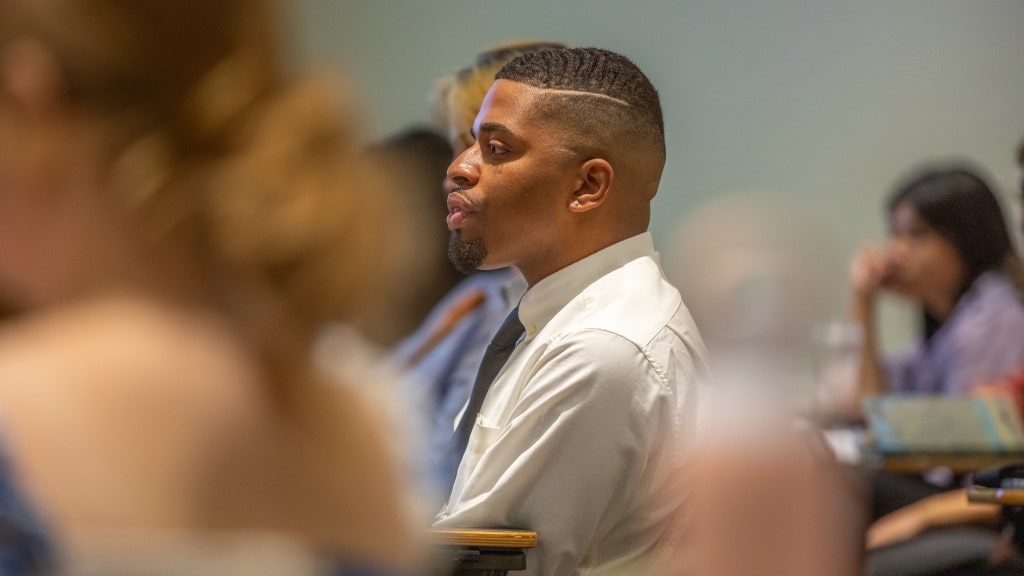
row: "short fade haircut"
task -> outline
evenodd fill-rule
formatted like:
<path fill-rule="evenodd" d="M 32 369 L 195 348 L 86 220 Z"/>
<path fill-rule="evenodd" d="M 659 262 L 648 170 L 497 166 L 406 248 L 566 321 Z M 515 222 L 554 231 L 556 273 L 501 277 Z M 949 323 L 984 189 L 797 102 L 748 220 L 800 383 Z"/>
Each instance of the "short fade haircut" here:
<path fill-rule="evenodd" d="M 539 88 L 603 96 L 608 98 L 593 98 L 586 101 L 574 100 L 572 110 L 559 111 L 570 116 L 570 120 L 578 126 L 577 120 L 589 119 L 599 122 L 596 126 L 613 132 L 612 136 L 636 143 L 645 141 L 654 146 L 663 159 L 665 152 L 664 122 L 658 93 L 648 78 L 630 59 L 611 51 L 595 48 L 566 48 L 531 52 L 517 57 L 504 66 L 495 76 L 495 80 L 503 79 Z M 609 99 L 619 104 L 614 108 L 608 106 Z"/>
<path fill-rule="evenodd" d="M 451 128 L 453 123 L 460 121 L 465 123 L 468 131 L 479 111 L 484 97 L 494 81 L 494 75 L 505 64 L 519 55 L 534 51 L 567 48 L 566 44 L 553 41 L 527 40 L 500 44 L 483 51 L 477 55 L 473 64 L 462 68 L 440 79 L 436 84 L 432 99 L 432 116 L 437 126 L 446 132 Z"/>

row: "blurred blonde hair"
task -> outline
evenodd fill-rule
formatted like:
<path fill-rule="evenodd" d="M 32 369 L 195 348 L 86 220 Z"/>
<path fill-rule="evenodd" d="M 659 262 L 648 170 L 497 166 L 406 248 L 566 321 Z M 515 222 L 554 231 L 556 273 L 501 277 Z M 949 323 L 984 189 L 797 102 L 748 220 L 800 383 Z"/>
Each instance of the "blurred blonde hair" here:
<path fill-rule="evenodd" d="M 102 120 L 111 136 L 107 144 L 111 187 L 127 207 L 148 221 L 154 242 L 187 242 L 209 270 L 210 280 L 245 329 L 265 349 L 275 348 L 260 338 L 279 340 L 287 333 L 304 342 L 326 321 L 346 320 L 368 328 L 388 320 L 380 315 L 388 310 L 389 290 L 418 269 L 414 241 L 420 225 L 416 216 L 394 201 L 396 184 L 387 180 L 384 170 L 368 168 L 352 117 L 339 104 L 340 86 L 330 80 L 294 78 L 283 65 L 269 0 L 0 0 L 0 45 L 23 37 L 40 41 L 53 53 L 67 81 L 66 92 L 73 107 Z"/>
<path fill-rule="evenodd" d="M 432 99 L 432 116 L 437 125 L 448 134 L 449 141 L 458 153 L 466 145 L 457 139 L 466 138 L 487 92 L 494 81 L 494 76 L 505 64 L 521 54 L 548 49 L 565 48 L 565 44 L 548 41 L 527 40 L 503 43 L 480 52 L 472 65 L 464 67 L 437 81 Z"/>

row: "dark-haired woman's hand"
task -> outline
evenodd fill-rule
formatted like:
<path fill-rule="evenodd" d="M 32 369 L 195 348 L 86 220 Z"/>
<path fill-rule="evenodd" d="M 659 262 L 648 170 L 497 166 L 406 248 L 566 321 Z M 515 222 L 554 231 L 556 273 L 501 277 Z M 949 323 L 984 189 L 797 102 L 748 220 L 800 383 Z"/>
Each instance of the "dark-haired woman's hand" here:
<path fill-rule="evenodd" d="M 857 251 L 851 261 L 849 273 L 850 277 L 850 285 L 853 296 L 861 300 L 872 300 L 879 290 L 885 287 L 891 275 L 891 261 L 887 253 L 883 248 L 875 246 L 864 246 Z"/>

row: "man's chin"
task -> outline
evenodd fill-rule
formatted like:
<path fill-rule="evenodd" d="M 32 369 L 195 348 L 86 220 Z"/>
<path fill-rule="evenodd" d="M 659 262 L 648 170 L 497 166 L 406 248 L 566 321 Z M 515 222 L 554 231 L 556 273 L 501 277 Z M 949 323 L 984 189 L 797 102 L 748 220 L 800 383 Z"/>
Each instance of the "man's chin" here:
<path fill-rule="evenodd" d="M 482 240 L 463 240 L 461 234 L 457 231 L 450 234 L 448 252 L 449 258 L 453 264 L 457 269 L 465 274 L 470 274 L 483 267 L 487 258 L 487 252 Z"/>

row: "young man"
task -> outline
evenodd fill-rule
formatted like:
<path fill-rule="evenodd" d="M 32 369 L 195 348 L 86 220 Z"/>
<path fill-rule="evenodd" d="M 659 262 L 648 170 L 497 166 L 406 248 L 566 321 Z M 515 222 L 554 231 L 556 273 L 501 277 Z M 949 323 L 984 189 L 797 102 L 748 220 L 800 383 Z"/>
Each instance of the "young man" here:
<path fill-rule="evenodd" d="M 579 574 L 651 574 L 652 565 L 673 543 L 672 520 L 680 503 L 678 482 L 684 447 L 696 423 L 696 403 L 708 383 L 704 344 L 676 289 L 665 281 L 648 231 L 650 203 L 657 190 L 665 159 L 664 130 L 658 94 L 644 74 L 627 58 L 609 51 L 589 48 L 534 52 L 516 58 L 499 71 L 474 124 L 475 143 L 454 160 L 447 175 L 457 188 L 448 195 L 448 226 L 456 234 L 449 254 L 464 269 L 516 266 L 530 285 L 516 310 L 525 330 L 477 410 L 467 407 L 468 441 L 448 504 L 436 520 L 437 527 L 522 527 L 539 531 L 539 547 L 528 558 L 528 574 L 555 576 Z"/>
<path fill-rule="evenodd" d="M 464 270 L 468 275 L 437 304 L 418 330 L 399 345 L 393 357 L 408 370 L 409 392 L 425 420 L 424 440 L 421 454 L 439 496 L 446 499 L 455 477 L 462 452 L 449 449 L 456 420 L 466 402 L 490 340 L 526 289 L 526 282 L 515 268 L 507 267 L 488 271 Z M 517 41 L 498 45 L 478 53 L 473 63 L 461 68 L 437 82 L 434 95 L 436 124 L 448 135 L 448 141 L 456 155 L 472 144 L 472 125 L 495 75 L 505 64 L 522 53 L 565 46 L 555 41 Z M 455 184 L 445 180 L 445 196 Z"/>

